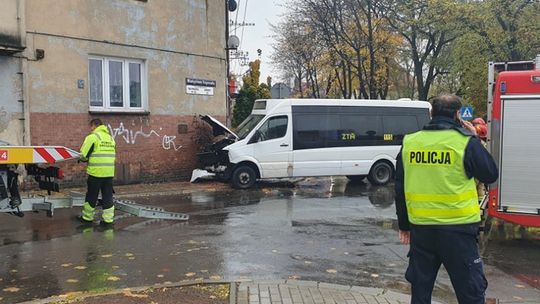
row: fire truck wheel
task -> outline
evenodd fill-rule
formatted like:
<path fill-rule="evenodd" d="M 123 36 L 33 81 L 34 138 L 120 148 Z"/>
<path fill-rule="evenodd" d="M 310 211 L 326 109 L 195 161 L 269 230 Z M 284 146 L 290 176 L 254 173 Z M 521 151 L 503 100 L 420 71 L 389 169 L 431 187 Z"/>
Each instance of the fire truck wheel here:
<path fill-rule="evenodd" d="M 377 161 L 371 168 L 368 177 L 369 182 L 373 185 L 384 185 L 388 183 L 393 176 L 394 172 L 392 165 L 385 161 Z"/>
<path fill-rule="evenodd" d="M 245 165 L 240 166 L 234 170 L 232 177 L 232 183 L 235 188 L 240 189 L 247 189 L 251 187 L 255 184 L 256 180 L 256 174 L 254 170 L 250 167 Z"/>

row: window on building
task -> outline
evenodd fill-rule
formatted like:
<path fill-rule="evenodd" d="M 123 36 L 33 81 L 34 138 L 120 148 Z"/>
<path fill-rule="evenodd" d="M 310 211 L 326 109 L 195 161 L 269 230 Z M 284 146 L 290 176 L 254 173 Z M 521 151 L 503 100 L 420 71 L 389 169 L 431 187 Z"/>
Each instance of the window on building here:
<path fill-rule="evenodd" d="M 145 63 L 141 60 L 100 57 L 90 57 L 89 62 L 89 99 L 91 111 L 117 112 L 134 112 L 147 110 L 145 74 Z"/>

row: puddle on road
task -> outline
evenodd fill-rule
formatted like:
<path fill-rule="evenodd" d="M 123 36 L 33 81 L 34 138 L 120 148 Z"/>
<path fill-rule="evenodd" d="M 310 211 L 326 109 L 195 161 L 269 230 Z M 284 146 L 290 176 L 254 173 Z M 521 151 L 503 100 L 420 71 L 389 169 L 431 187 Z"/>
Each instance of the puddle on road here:
<path fill-rule="evenodd" d="M 331 198 L 367 198 L 373 207 L 380 209 L 391 209 L 394 202 L 394 193 L 392 185 L 376 187 L 364 182 L 354 183 L 344 178 L 308 179 L 299 180 L 295 185 L 286 181 L 262 181 L 258 188 L 247 190 L 235 190 L 219 192 L 198 192 L 186 195 L 174 195 L 140 196 L 131 198 L 134 202 L 161 207 L 170 212 L 186 213 L 190 215 L 189 225 L 206 224 L 220 225 L 226 220 L 229 213 L 227 209 L 258 204 L 264 199 L 272 199 Z M 41 241 L 78 234 L 82 231 L 81 224 L 74 219 L 80 213 L 80 208 L 57 210 L 53 218 L 49 218 L 43 213 L 27 213 L 23 219 L 1 214 L 3 223 L 0 229 L 0 246 L 31 241 Z M 176 221 L 166 221 L 137 218 L 117 212 L 116 230 L 128 228 L 132 230 L 183 224 Z M 388 223 L 382 225 L 382 227 L 389 227 Z M 242 212 L 236 208 L 235 212 Z"/>

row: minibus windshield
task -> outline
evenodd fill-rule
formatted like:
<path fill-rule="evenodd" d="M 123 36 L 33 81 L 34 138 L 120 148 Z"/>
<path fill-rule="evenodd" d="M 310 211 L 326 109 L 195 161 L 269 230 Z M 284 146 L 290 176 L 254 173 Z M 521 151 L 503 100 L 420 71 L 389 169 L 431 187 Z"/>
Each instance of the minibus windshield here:
<path fill-rule="evenodd" d="M 264 117 L 264 115 L 249 115 L 236 129 L 236 133 L 240 140 L 244 139 L 252 130 Z"/>

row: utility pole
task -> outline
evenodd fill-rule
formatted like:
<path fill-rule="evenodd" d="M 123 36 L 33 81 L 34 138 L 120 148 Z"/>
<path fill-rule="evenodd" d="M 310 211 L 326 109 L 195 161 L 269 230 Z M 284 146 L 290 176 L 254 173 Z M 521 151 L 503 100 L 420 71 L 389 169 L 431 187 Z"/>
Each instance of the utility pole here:
<path fill-rule="evenodd" d="M 231 119 L 231 99 L 229 91 L 230 64 L 229 53 L 229 0 L 225 0 L 225 41 L 226 63 L 226 118 L 226 125 L 230 127 Z"/>
<path fill-rule="evenodd" d="M 229 19 L 229 12 L 234 12 L 237 8 L 237 4 L 236 0 L 225 0 L 225 32 L 226 44 L 225 48 L 226 54 L 226 125 L 229 126 L 231 125 L 231 116 L 232 112 L 231 105 L 231 98 L 229 88 L 231 80 L 230 69 L 230 50 L 236 50 L 239 45 L 239 41 L 238 37 L 234 36 L 230 36 Z"/>

